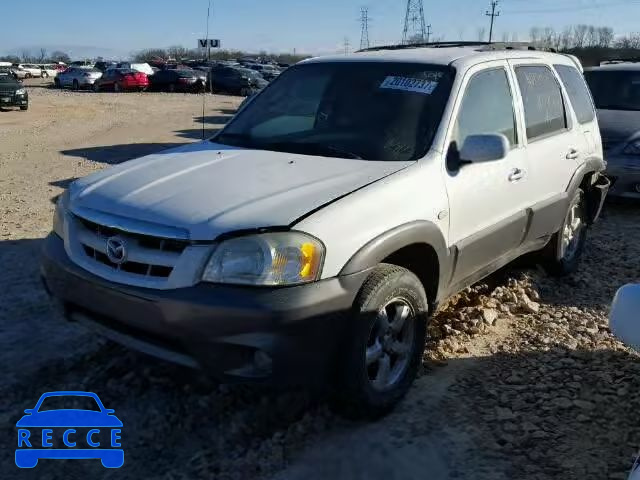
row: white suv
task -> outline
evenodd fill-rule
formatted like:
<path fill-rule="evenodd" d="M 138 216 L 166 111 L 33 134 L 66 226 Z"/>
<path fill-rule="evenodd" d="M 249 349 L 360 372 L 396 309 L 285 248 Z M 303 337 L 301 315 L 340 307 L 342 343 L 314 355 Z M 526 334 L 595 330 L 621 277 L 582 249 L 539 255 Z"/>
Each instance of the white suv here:
<path fill-rule="evenodd" d="M 444 48 L 386 47 L 344 56 L 311 59 L 294 66 L 246 104 L 216 137 L 125 163 L 78 180 L 60 198 L 44 252 L 43 269 L 47 289 L 63 303 L 68 318 L 89 323 L 109 337 L 137 349 L 186 365 L 199 367 L 226 381 L 263 381 L 336 386 L 342 406 L 360 414 L 374 415 L 386 411 L 407 392 L 421 361 L 428 317 L 444 299 L 527 252 L 540 251 L 540 258 L 553 274 L 572 272 L 584 248 L 588 226 L 597 218 L 608 189 L 594 108 L 576 58 L 543 52 L 498 49 L 494 46 L 451 46 Z"/>

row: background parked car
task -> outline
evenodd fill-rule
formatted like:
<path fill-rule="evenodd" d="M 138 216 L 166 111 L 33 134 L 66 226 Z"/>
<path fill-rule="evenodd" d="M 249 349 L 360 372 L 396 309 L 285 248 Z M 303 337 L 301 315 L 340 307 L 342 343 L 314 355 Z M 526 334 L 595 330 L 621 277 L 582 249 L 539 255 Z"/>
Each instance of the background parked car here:
<path fill-rule="evenodd" d="M 117 64 L 117 68 L 135 70 L 133 71 L 141 72 L 149 76 L 154 74 L 153 68 L 147 63 L 139 63 L 121 62 Z"/>
<path fill-rule="evenodd" d="M 192 70 L 179 70 L 165 69 L 157 71 L 150 79 L 152 89 L 157 90 L 173 92 L 180 91 L 184 92 L 191 91 L 196 91 L 205 87 L 201 80 L 201 76 Z"/>
<path fill-rule="evenodd" d="M 103 72 L 105 72 L 109 69 L 111 68 L 115 68 L 117 66 L 117 62 L 113 61 L 99 61 L 95 63 L 94 68 L 95 68 Z"/>
<path fill-rule="evenodd" d="M 56 77 L 59 71 L 58 70 L 56 65 L 50 64 L 46 64 L 44 65 L 40 65 L 41 72 L 41 76 L 44 78 L 52 78 Z"/>
<path fill-rule="evenodd" d="M 102 77 L 103 73 L 98 69 L 83 67 L 70 67 L 65 71 L 58 74 L 54 81 L 56 86 L 62 88 L 67 87 L 71 87 L 76 90 L 83 88 L 92 87 L 96 81 Z"/>
<path fill-rule="evenodd" d="M 149 80 L 147 75 L 141 72 L 129 69 L 112 68 L 107 70 L 93 85 L 94 91 L 109 90 L 117 92 L 131 90 L 135 90 L 142 91 L 146 90 L 149 85 Z"/>
<path fill-rule="evenodd" d="M 221 66 L 212 69 L 210 73 L 211 77 L 207 79 L 207 85 L 211 85 L 213 92 L 221 92 L 244 96 L 248 96 L 266 86 L 268 82 L 260 76 L 257 72 L 250 69 Z"/>
<path fill-rule="evenodd" d="M 249 68 L 256 71 L 266 80 L 270 82 L 271 81 L 278 77 L 281 73 L 279 69 L 272 65 L 265 65 L 257 64 L 259 65 L 254 65 Z"/>
<path fill-rule="evenodd" d="M 12 75 L 8 69 L 3 69 L 0 73 L 0 108 L 13 107 L 18 107 L 24 111 L 28 109 L 28 93 L 22 84 Z"/>
<path fill-rule="evenodd" d="M 18 79 L 24 79 L 30 77 L 30 73 L 21 65 L 17 64 L 13 64 L 11 68 L 12 72 L 13 70 L 14 76 Z"/>
<path fill-rule="evenodd" d="M 613 182 L 609 194 L 615 196 L 640 199 L 640 63 L 626 63 L 615 63 L 585 69 L 585 76 L 591 90 L 597 111 L 608 175 Z"/>
<path fill-rule="evenodd" d="M 42 73 L 40 67 L 36 65 L 30 64 L 14 64 L 14 66 L 20 70 L 24 71 L 24 78 L 33 78 L 31 77 L 37 78 L 41 77 Z"/>

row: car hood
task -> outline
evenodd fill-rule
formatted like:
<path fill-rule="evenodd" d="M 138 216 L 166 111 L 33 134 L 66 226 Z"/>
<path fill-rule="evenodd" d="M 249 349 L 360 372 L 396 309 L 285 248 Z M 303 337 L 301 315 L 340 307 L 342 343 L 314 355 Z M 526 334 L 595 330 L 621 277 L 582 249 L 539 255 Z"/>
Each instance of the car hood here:
<path fill-rule="evenodd" d="M 640 131 L 640 111 L 610 110 L 599 109 L 598 112 L 598 120 L 602 137 L 605 142 L 620 142 L 628 139 Z"/>
<path fill-rule="evenodd" d="M 116 416 L 96 411 L 74 410 L 51 410 L 23 416 L 16 424 L 17 427 L 121 427 L 123 424 Z"/>
<path fill-rule="evenodd" d="M 357 160 L 235 148 L 204 141 L 164 151 L 107 169 L 74 182 L 71 189 L 70 209 L 82 216 L 87 210 L 188 231 L 192 240 L 211 240 L 224 232 L 290 225 L 303 215 L 353 191 L 409 166 L 415 162 L 390 162 Z"/>

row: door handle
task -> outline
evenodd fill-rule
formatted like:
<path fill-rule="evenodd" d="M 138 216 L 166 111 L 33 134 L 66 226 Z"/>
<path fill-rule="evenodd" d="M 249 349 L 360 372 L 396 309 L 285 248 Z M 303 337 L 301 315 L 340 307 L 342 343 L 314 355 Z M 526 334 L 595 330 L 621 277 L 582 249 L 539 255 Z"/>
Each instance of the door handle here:
<path fill-rule="evenodd" d="M 577 159 L 579 155 L 579 154 L 578 150 L 574 148 L 570 148 L 569 152 L 566 155 L 566 159 L 573 160 Z"/>
<path fill-rule="evenodd" d="M 514 168 L 514 169 L 510 171 L 508 178 L 509 182 L 516 182 L 520 180 L 525 176 L 525 172 L 522 170 L 518 168 Z"/>

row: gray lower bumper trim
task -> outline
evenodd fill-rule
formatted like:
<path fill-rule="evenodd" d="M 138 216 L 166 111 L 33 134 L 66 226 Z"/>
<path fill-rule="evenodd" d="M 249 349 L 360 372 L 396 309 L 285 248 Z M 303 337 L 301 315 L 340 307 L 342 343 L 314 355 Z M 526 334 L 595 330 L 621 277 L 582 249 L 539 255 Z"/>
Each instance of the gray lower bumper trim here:
<path fill-rule="evenodd" d="M 135 338 L 117 331 L 110 329 L 95 321 L 90 317 L 84 314 L 77 312 L 72 312 L 69 317 L 72 320 L 86 326 L 97 333 L 115 342 L 127 347 L 164 360 L 192 368 L 199 368 L 200 366 L 193 357 L 169 350 Z"/>

